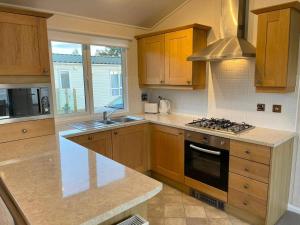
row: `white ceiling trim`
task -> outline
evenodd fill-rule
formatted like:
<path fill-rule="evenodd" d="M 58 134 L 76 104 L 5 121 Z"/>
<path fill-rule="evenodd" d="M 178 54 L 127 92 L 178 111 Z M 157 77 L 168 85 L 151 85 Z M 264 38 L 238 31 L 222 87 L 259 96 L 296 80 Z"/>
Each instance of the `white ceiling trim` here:
<path fill-rule="evenodd" d="M 184 6 L 190 2 L 191 2 L 191 0 L 187 0 L 181 4 L 171 12 L 167 15 L 165 16 L 161 19 L 149 29 L 153 30 L 154 29 L 162 23 L 167 19 L 174 14 L 179 10 L 184 7 Z"/>
<path fill-rule="evenodd" d="M 42 9 L 38 8 L 22 6 L 11 4 L 4 3 L 0 3 L 0 6 L 16 7 L 25 9 L 30 10 L 37 11 L 54 14 L 64 16 L 66 16 L 78 19 L 90 21 L 94 22 L 98 22 L 103 23 L 115 25 L 122 26 L 130 28 L 143 30 L 148 31 L 152 29 L 153 28 L 142 27 L 128 24 L 113 22 L 110 21 L 97 19 L 88 17 L 80 16 L 68 13 L 59 12 L 55 11 Z"/>
<path fill-rule="evenodd" d="M 133 38 L 129 39 L 124 37 L 113 37 L 106 35 L 102 35 L 98 33 L 97 34 L 82 32 L 74 32 L 56 29 L 50 29 L 48 33 L 49 37 L 48 39 L 52 41 L 74 42 L 76 43 L 87 44 L 97 45 L 112 46 L 119 47 L 128 48 L 130 40 L 131 42 Z"/>

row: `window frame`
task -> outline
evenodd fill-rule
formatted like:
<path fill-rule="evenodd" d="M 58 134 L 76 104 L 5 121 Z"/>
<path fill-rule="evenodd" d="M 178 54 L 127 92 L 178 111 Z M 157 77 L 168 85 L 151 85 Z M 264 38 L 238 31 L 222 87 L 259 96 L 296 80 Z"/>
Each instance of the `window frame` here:
<path fill-rule="evenodd" d="M 114 115 L 121 115 L 125 114 L 129 112 L 128 97 L 128 83 L 127 85 L 128 80 L 127 67 L 128 66 L 127 61 L 128 54 L 127 53 L 127 48 L 118 46 L 108 45 L 102 45 L 98 43 L 95 44 L 91 43 L 76 42 L 64 40 L 54 39 L 49 39 L 49 43 L 50 65 L 51 76 L 52 82 L 51 81 L 52 89 L 53 106 L 54 110 L 53 111 L 56 118 L 65 120 L 67 117 L 71 120 L 79 120 L 88 118 L 91 119 L 99 117 L 103 112 L 98 112 L 94 110 L 93 84 L 92 73 L 90 47 L 92 45 L 107 47 L 117 47 L 122 48 L 121 64 L 122 66 L 122 93 L 123 97 L 124 109 L 119 110 L 114 113 Z M 83 64 L 82 62 L 83 70 L 84 85 L 85 95 L 86 108 L 85 112 L 79 112 L 73 113 L 61 114 L 57 112 L 56 97 L 55 88 L 55 84 L 54 80 L 55 80 L 54 68 L 52 58 L 52 47 L 51 42 L 62 42 L 74 44 L 79 44 L 82 46 L 82 50 Z"/>

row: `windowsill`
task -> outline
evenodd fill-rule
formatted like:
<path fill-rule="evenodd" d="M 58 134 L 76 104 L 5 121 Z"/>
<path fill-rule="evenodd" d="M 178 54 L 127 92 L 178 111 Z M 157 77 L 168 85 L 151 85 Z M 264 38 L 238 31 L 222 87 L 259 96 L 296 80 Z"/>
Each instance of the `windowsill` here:
<path fill-rule="evenodd" d="M 101 120 L 103 119 L 102 114 L 101 112 L 93 114 L 84 113 L 79 115 L 73 114 L 67 115 L 69 114 L 63 115 L 56 115 L 54 116 L 56 125 L 59 125 L 71 123 L 80 122 L 92 120 Z M 110 117 L 115 117 L 127 115 L 129 114 L 129 111 L 125 109 L 124 110 L 120 110 L 112 114 Z"/>

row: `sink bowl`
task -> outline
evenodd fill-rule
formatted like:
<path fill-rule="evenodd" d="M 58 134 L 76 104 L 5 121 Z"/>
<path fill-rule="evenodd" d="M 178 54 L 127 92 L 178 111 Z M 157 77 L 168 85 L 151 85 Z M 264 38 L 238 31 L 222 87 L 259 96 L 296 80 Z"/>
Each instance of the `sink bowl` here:
<path fill-rule="evenodd" d="M 100 121 L 96 121 L 101 124 L 110 125 L 116 123 L 116 121 L 106 120 L 102 120 Z"/>
<path fill-rule="evenodd" d="M 135 117 L 127 116 L 124 116 L 120 117 L 113 118 L 110 120 L 116 122 L 121 123 L 125 123 L 137 121 L 143 120 L 143 118 Z"/>

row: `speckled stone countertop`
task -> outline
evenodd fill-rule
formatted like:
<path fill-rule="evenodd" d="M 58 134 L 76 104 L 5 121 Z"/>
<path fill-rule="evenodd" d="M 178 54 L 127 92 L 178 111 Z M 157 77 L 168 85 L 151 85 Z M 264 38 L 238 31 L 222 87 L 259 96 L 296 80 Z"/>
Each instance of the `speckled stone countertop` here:
<path fill-rule="evenodd" d="M 127 126 L 150 122 L 156 124 L 169 126 L 187 130 L 209 134 L 227 138 L 234 140 L 242 141 L 250 143 L 263 145 L 271 147 L 275 147 L 297 136 L 296 132 L 286 131 L 271 129 L 256 127 L 248 131 L 243 132 L 240 134 L 229 134 L 216 131 L 186 126 L 186 124 L 200 117 L 174 114 L 167 115 L 155 114 L 142 114 L 140 115 L 135 115 L 138 117 L 144 118 L 144 120 L 123 124 L 117 124 L 113 126 L 100 128 L 101 129 L 93 129 L 84 131 L 72 128 L 72 124 L 67 124 L 58 126 L 58 130 L 60 130 L 61 135 L 68 137 L 91 133 L 99 131 L 109 130 Z"/>
<path fill-rule="evenodd" d="M 163 184 L 105 157 L 76 144 L 59 135 L 50 135 L 48 136 L 40 137 L 5 143 L 1 144 L 0 153 L 0 177 L 29 225 L 96 225 L 148 200 L 160 192 Z"/>

